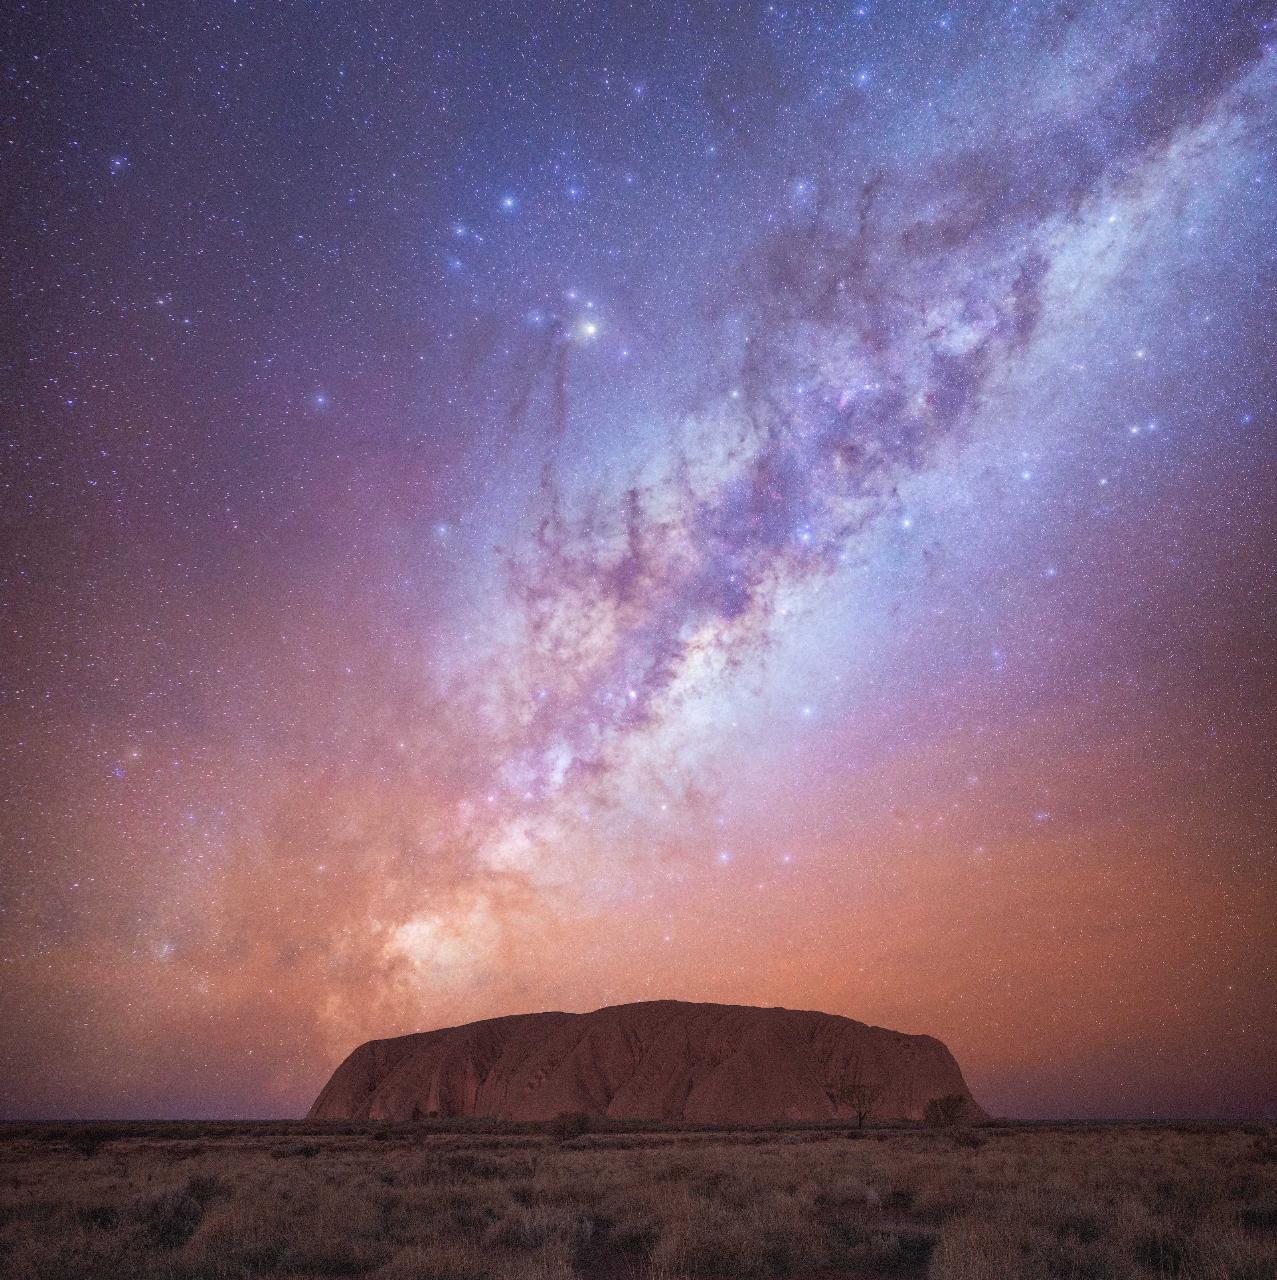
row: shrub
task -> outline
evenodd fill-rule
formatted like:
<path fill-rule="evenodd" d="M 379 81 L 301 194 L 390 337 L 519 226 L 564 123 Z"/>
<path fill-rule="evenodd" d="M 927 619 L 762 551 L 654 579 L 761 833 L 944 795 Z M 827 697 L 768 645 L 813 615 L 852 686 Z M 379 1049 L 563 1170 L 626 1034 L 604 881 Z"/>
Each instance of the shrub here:
<path fill-rule="evenodd" d="M 139 1202 L 136 1207 L 135 1214 L 148 1240 L 158 1248 L 171 1249 L 181 1246 L 195 1233 L 203 1215 L 203 1204 L 184 1191 L 169 1191 Z"/>
<path fill-rule="evenodd" d="M 96 1229 L 106 1231 L 114 1230 L 118 1226 L 120 1219 L 120 1212 L 118 1206 L 107 1204 L 97 1204 L 81 1208 L 76 1215 L 79 1222 L 86 1226 Z"/>
<path fill-rule="evenodd" d="M 376 1280 L 483 1280 L 489 1273 L 487 1260 L 477 1247 L 468 1243 L 430 1243 L 408 1247 L 397 1254 L 375 1273 Z"/>
<path fill-rule="evenodd" d="M 585 1113 L 579 1112 L 562 1112 L 549 1123 L 548 1130 L 551 1135 L 561 1140 L 565 1140 L 578 1137 L 590 1131 L 592 1124 L 591 1117 Z"/>
<path fill-rule="evenodd" d="M 274 1148 L 271 1153 L 273 1159 L 284 1159 L 298 1157 L 305 1159 L 311 1159 L 318 1155 L 322 1149 L 318 1143 L 303 1143 L 283 1148 Z"/>
<path fill-rule="evenodd" d="M 207 1205 L 210 1201 L 230 1195 L 232 1189 L 230 1184 L 215 1175 L 207 1173 L 197 1173 L 188 1178 L 185 1190 L 187 1195 L 202 1205 Z"/>
<path fill-rule="evenodd" d="M 928 1100 L 924 1114 L 925 1123 L 931 1126 L 947 1127 L 957 1124 L 967 1116 L 967 1100 L 958 1093 Z"/>
<path fill-rule="evenodd" d="M 93 1127 L 87 1127 L 83 1129 L 74 1130 L 66 1135 L 67 1145 L 87 1159 L 95 1156 L 115 1135 L 110 1131 Z"/>

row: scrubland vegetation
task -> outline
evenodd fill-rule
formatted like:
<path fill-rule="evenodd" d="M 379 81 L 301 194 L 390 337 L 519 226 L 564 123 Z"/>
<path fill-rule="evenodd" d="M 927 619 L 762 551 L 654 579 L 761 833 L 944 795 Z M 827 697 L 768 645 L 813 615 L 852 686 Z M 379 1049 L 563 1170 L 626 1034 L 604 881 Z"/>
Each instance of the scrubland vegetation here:
<path fill-rule="evenodd" d="M 131 1280 L 230 1280 L 241 1277 L 369 1277 L 375 1280 L 623 1280 L 682 1280 L 686 1277 L 929 1277 L 933 1280 L 1125 1280 L 1135 1278 L 1271 1280 L 1277 1276 L 1277 1137 L 1264 1127 L 1024 1127 L 597 1132 L 566 1122 L 537 1129 L 264 1125 L 35 1126 L 0 1128 L 0 1274 L 32 1280 L 121 1277 Z"/>

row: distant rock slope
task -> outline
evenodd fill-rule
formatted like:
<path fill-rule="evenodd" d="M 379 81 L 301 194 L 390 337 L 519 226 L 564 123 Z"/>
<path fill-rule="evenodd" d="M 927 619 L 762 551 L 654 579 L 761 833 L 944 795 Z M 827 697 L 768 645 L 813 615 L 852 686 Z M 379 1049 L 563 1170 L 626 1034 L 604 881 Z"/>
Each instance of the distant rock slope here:
<path fill-rule="evenodd" d="M 362 1044 L 339 1066 L 310 1109 L 310 1119 L 408 1120 L 435 1117 L 478 1116 L 515 1120 L 545 1120 L 569 1111 L 616 1119 L 685 1121 L 722 1124 L 851 1117 L 867 1102 L 874 1119 L 921 1118 L 929 1100 L 962 1095 L 973 1118 L 984 1115 L 971 1098 L 956 1061 L 940 1040 L 869 1026 L 840 1016 L 775 1008 L 657 1001 L 607 1007 L 587 1014 L 552 1012 L 511 1016 Z"/>

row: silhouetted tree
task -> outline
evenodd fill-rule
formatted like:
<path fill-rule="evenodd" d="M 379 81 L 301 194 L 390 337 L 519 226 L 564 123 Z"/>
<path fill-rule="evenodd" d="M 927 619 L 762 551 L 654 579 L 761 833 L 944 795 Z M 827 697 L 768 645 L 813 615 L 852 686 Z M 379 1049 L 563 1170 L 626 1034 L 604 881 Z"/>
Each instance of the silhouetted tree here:
<path fill-rule="evenodd" d="M 863 1054 L 856 1052 L 848 1062 L 845 1076 L 838 1091 L 838 1102 L 851 1110 L 856 1119 L 857 1127 L 862 1127 L 875 1110 L 884 1092 L 882 1082 L 866 1073 Z"/>

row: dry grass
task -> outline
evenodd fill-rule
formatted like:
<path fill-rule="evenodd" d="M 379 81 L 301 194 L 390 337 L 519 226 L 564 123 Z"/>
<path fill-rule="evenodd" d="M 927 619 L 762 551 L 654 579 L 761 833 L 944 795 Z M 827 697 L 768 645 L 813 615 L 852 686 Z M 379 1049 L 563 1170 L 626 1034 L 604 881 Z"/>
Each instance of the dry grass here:
<path fill-rule="evenodd" d="M 831 1129 L 561 1135 L 532 1131 L 194 1125 L 104 1129 L 0 1128 L 0 1274 L 34 1280 L 117 1277 L 139 1280 L 232 1280 L 239 1277 L 373 1277 L 379 1280 L 682 1279 L 686 1277 L 931 1277 L 935 1280 L 1113 1280 L 1169 1276 L 1179 1280 L 1273 1280 L 1277 1275 L 1277 1141 L 1262 1128 L 987 1128 L 977 1131 L 880 1130 L 861 1135 Z"/>

